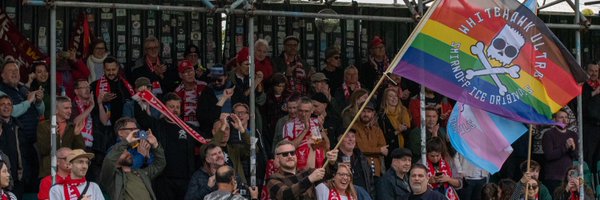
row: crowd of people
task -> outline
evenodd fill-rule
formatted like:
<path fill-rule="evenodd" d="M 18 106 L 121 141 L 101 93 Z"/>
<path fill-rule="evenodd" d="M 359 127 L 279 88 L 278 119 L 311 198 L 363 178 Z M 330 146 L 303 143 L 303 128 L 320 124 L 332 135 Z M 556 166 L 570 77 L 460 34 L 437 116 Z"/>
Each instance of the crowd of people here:
<path fill-rule="evenodd" d="M 579 136 L 573 131 L 574 115 L 568 106 L 555 113 L 554 120 L 566 126 L 536 127 L 537 158 L 529 164 L 518 158 L 518 147 L 500 173 L 493 176 L 456 152 L 451 145 L 445 129 L 454 101 L 426 88 L 425 95 L 425 125 L 421 126 L 420 113 L 419 84 L 386 72 L 391 67 L 383 39 L 375 36 L 370 43 L 367 62 L 359 65 L 342 66 L 343 55 L 337 47 L 327 49 L 323 66 L 309 66 L 298 51 L 302 41 L 292 34 L 283 40 L 284 50 L 279 56 L 268 57 L 270 43 L 260 38 L 255 43 L 254 58 L 249 58 L 249 48 L 242 48 L 229 62 L 208 67 L 201 66 L 198 46 L 188 45 L 183 59 L 175 63 L 167 63 L 160 59 L 161 43 L 151 35 L 143 41 L 143 57 L 132 63 L 120 63 L 110 56 L 107 43 L 97 39 L 90 45 L 90 57 L 78 58 L 74 50 L 59 54 L 56 77 L 48 77 L 48 62 L 41 60 L 32 64 L 28 81 L 20 82 L 20 63 L 8 60 L 1 65 L 0 102 L 0 183 L 2 199 L 22 198 L 25 193 L 37 193 L 39 199 L 161 199 L 281 199 L 381 199 L 464 199 L 577 199 L 583 175 L 572 166 L 577 154 Z M 600 128 L 600 86 L 597 63 L 586 66 L 592 78 L 584 84 L 584 123 L 586 161 L 595 170 L 600 138 L 596 133 Z M 56 114 L 56 185 L 51 181 L 51 114 Z M 50 78 L 55 78 L 59 89 L 56 101 L 56 113 L 50 113 Z M 166 116 L 169 112 L 178 117 L 208 142 L 203 145 L 175 120 Z M 165 107 L 156 107 L 136 93 L 151 93 L 162 101 Z M 250 93 L 255 93 L 256 113 L 250 113 Z M 255 80 L 251 83 L 249 71 L 250 61 L 256 66 Z M 592 186 L 586 185 L 585 199 L 593 199 Z M 255 163 L 251 163 L 250 146 L 256 145 Z M 421 160 L 421 144 L 426 144 L 426 160 Z M 381 78 L 386 79 L 377 91 L 371 90 Z M 256 130 L 249 129 L 251 115 L 255 117 Z M 426 141 L 421 141 L 421 127 L 426 128 Z M 374 98 L 367 100 L 371 92 L 375 92 Z"/>

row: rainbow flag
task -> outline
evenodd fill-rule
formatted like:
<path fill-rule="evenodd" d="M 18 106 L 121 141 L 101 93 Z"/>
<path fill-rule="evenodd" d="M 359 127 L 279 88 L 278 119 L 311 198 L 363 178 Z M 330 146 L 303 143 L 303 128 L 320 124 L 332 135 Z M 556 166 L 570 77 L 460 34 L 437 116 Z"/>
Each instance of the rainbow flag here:
<path fill-rule="evenodd" d="M 537 124 L 552 124 L 551 115 L 581 93 L 581 87 L 577 84 L 586 80 L 587 76 L 567 49 L 562 45 L 558 39 L 531 10 L 514 0 L 483 1 L 479 0 L 439 0 L 431 7 L 392 63 L 394 73 L 422 84 L 450 98 L 516 121 Z"/>
<path fill-rule="evenodd" d="M 521 123 L 509 120 L 477 108 L 466 105 L 461 103 L 457 103 L 452 112 L 449 119 L 447 129 L 451 144 L 457 151 L 473 164 L 493 174 L 499 171 L 502 165 L 512 152 L 511 144 L 526 132 L 527 128 Z"/>

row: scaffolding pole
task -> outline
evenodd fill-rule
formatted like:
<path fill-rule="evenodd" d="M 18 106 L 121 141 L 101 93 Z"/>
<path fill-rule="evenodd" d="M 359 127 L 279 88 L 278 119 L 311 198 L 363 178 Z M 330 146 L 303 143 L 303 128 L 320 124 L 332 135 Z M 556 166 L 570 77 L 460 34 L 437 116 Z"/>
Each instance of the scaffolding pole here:
<path fill-rule="evenodd" d="M 585 179 L 583 167 L 584 163 L 583 154 L 583 129 L 582 106 L 582 95 L 580 94 L 577 98 L 577 104 L 578 138 L 578 142 L 577 146 L 578 154 L 579 166 L 577 166 L 582 182 L 585 183 L 584 179 Z M 582 56 L 581 55 L 581 33 L 579 29 L 575 33 L 576 57 L 577 63 L 581 65 Z M 574 6 L 575 16 L 574 20 L 575 24 L 579 24 L 582 15 L 579 10 L 579 0 L 575 0 L 575 5 L 571 4 L 569 5 Z M 579 199 L 584 200 L 585 194 L 585 184 L 579 184 Z"/>
<path fill-rule="evenodd" d="M 57 125 L 56 114 L 56 77 L 56 31 L 56 7 L 51 5 L 50 10 L 50 57 L 51 59 L 50 64 L 51 68 L 50 73 L 50 90 L 50 99 L 51 131 L 51 169 L 52 183 L 55 184 L 56 182 L 57 162 L 56 153 L 57 148 L 55 144 L 56 144 L 56 129 Z"/>

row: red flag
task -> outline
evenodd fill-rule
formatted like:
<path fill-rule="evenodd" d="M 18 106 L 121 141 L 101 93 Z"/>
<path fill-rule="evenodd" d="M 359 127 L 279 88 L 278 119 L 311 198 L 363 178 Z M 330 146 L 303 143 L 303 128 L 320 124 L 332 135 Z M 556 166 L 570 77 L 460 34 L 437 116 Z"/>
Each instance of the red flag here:
<path fill-rule="evenodd" d="M 77 19 L 76 25 L 69 42 L 68 51 L 73 49 L 77 50 L 78 54 L 81 58 L 86 58 L 89 54 L 89 46 L 91 43 L 92 34 L 91 33 L 86 13 L 81 13 Z"/>
<path fill-rule="evenodd" d="M 4 10 L 0 9 L 0 49 L 2 49 L 1 53 L 5 58 L 12 57 L 17 62 L 18 62 L 21 67 L 20 73 L 21 77 L 21 81 L 26 82 L 28 75 L 30 71 L 30 66 L 35 60 L 44 59 L 48 57 L 42 53 L 37 46 L 36 46 L 23 35 L 19 32 L 18 28 L 8 17 Z"/>

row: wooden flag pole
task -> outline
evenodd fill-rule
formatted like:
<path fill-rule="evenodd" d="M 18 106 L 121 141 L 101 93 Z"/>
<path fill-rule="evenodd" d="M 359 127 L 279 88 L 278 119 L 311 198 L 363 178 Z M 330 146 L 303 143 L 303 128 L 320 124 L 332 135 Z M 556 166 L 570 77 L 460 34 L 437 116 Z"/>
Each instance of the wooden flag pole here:
<path fill-rule="evenodd" d="M 396 66 L 391 65 L 397 65 L 399 61 L 407 50 L 418 34 L 422 29 L 424 27 L 425 23 L 435 9 L 440 4 L 441 0 L 434 1 L 434 3 L 426 13 L 424 17 L 419 22 L 414 30 L 404 44 L 401 49 L 395 57 L 390 64 L 388 68 L 384 73 L 385 76 L 382 76 L 377 83 L 370 93 L 365 102 L 360 108 L 353 118 L 351 122 L 345 130 L 335 146 L 332 150 L 338 149 L 339 146 L 360 115 L 360 114 L 372 98 L 383 82 L 383 81 Z M 326 160 L 323 166 L 327 166 L 330 160 Z"/>
<path fill-rule="evenodd" d="M 526 172 L 528 173 L 530 172 L 531 160 L 532 142 L 533 125 L 531 124 L 529 124 L 529 129 L 528 144 L 527 163 L 527 168 Z M 525 200 L 529 199 L 528 198 L 529 183 L 525 183 Z M 522 175 L 525 176 L 525 175 L 526 174 Z"/>

